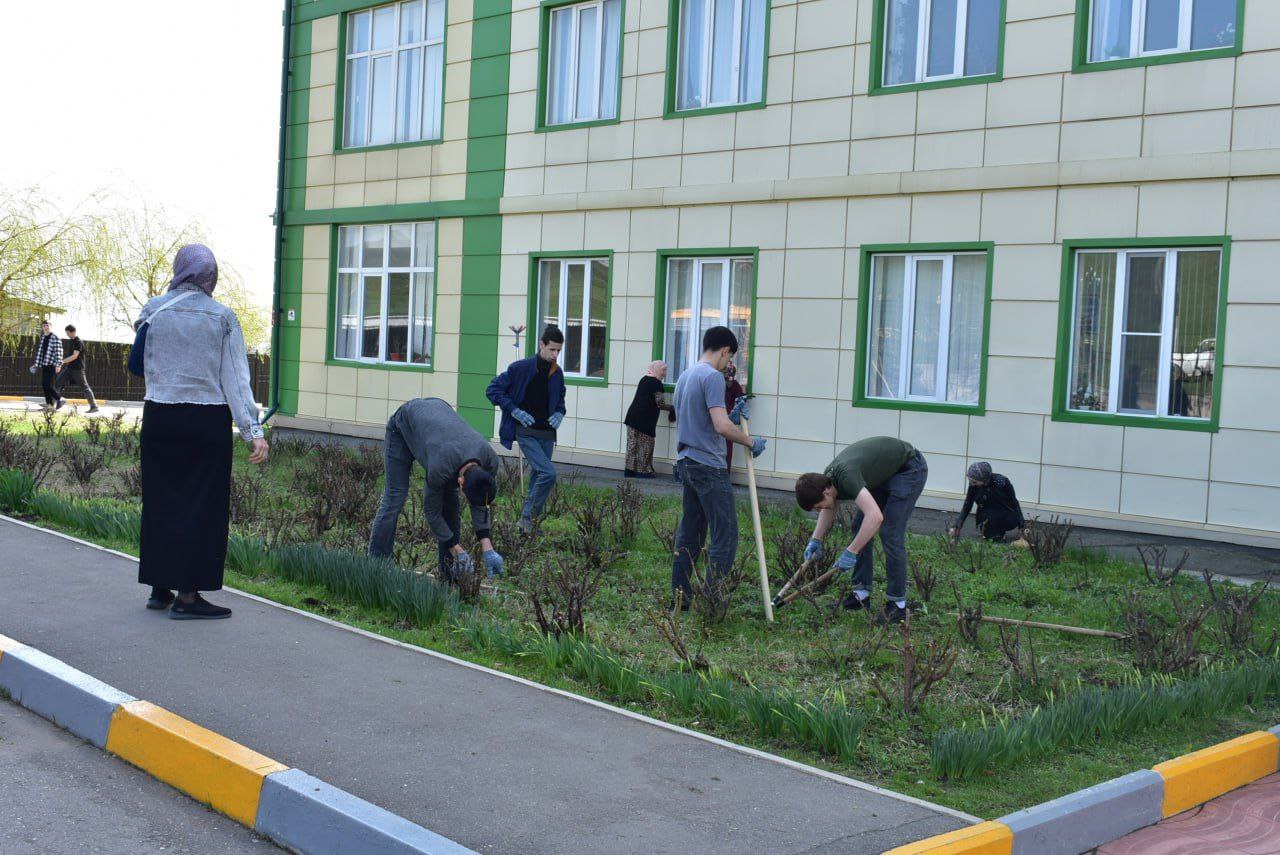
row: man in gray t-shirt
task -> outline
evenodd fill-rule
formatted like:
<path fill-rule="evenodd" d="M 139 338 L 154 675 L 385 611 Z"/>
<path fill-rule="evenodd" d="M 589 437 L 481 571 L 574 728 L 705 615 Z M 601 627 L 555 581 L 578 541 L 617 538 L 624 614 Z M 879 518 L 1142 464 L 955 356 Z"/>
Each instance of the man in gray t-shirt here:
<path fill-rule="evenodd" d="M 680 605 L 687 610 L 693 596 L 689 580 L 693 565 L 701 553 L 710 527 L 707 578 L 711 596 L 717 596 L 716 583 L 730 568 L 736 556 L 738 533 L 734 498 L 724 454 L 724 439 L 748 447 L 755 458 L 765 450 L 766 440 L 750 439 L 738 426 L 742 417 L 749 417 L 746 398 L 742 398 L 731 413 L 726 413 L 724 367 L 738 350 L 738 339 L 728 327 L 718 326 L 705 331 L 701 360 L 681 373 L 675 391 L 677 457 L 676 474 L 683 487 L 682 514 L 675 540 L 672 579 L 673 594 L 679 592 Z"/>

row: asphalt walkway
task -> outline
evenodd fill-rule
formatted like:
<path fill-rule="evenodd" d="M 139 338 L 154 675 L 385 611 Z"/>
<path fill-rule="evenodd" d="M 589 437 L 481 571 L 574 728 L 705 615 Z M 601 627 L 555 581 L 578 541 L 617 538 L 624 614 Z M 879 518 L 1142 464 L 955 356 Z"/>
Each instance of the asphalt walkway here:
<path fill-rule="evenodd" d="M 225 591 L 211 598 L 236 610 L 230 621 L 178 622 L 144 609 L 145 590 L 137 584 L 135 561 L 11 522 L 0 520 L 0 633 L 27 643 L 136 697 L 145 698 L 283 763 L 298 768 L 478 851 L 499 853 L 664 852 L 873 853 L 966 824 L 951 812 L 710 741 L 460 663 L 333 626 L 327 622 Z"/>

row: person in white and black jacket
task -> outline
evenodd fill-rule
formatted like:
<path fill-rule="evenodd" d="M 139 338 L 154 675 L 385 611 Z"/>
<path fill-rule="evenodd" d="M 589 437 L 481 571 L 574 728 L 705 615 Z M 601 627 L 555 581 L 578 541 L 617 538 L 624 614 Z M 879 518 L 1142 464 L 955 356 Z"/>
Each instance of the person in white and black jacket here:
<path fill-rule="evenodd" d="M 63 402 L 55 387 L 55 380 L 63 359 L 63 348 L 61 339 L 53 333 L 51 323 L 45 319 L 42 323 L 41 334 L 37 345 L 33 367 L 33 373 L 39 372 L 46 408 L 56 408 L 61 406 Z"/>

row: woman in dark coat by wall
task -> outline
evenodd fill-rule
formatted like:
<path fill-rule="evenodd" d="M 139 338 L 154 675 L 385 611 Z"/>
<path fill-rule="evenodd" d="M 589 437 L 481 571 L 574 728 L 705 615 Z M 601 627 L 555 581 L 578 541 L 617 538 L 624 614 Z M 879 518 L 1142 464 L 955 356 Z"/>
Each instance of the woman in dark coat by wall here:
<path fill-rule="evenodd" d="M 1025 525 L 1025 520 L 1011 481 L 1007 477 L 993 472 L 990 464 L 984 461 L 971 464 L 966 472 L 969 485 L 961 511 L 949 531 L 950 536 L 957 536 L 972 508 L 976 505 L 975 524 L 984 538 L 991 541 L 1003 541 L 1007 532 L 1014 531 L 1021 532 Z M 1014 545 L 1025 545 L 1025 540 L 1019 539 Z"/>
<path fill-rule="evenodd" d="M 246 350 L 240 325 L 233 311 L 211 298 L 218 277 L 216 260 L 208 248 L 195 243 L 179 249 L 173 264 L 174 275 L 167 294 L 149 300 L 134 326 L 148 325 L 144 355 L 146 391 L 141 437 L 142 529 L 138 582 L 151 586 L 148 609 L 169 609 L 169 617 L 182 620 L 228 618 L 232 610 L 208 603 L 199 592 L 221 590 L 229 527 L 229 501 L 232 458 L 232 422 L 236 422 L 242 439 L 251 445 L 250 463 L 262 464 L 269 453 L 250 386 Z"/>
<path fill-rule="evenodd" d="M 675 421 L 674 407 L 665 400 L 663 382 L 667 369 L 666 363 L 660 360 L 650 363 L 645 376 L 639 382 L 632 402 L 624 420 L 627 430 L 625 477 L 654 479 L 653 458 L 657 423 L 660 411 L 667 411 L 669 421 Z"/>

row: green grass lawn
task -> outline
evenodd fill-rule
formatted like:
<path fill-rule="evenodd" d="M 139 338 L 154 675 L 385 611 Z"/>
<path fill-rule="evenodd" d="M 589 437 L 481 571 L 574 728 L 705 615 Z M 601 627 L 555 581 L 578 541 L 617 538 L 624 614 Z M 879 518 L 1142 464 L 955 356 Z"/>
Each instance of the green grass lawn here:
<path fill-rule="evenodd" d="M 982 623 L 976 646 L 957 633 L 957 602 L 990 615 L 1123 631 L 1125 610 L 1148 609 L 1152 634 L 1161 637 L 1160 620 L 1209 601 L 1205 583 L 1184 576 L 1168 586 L 1148 582 L 1140 566 L 1074 548 L 1056 565 L 1038 569 L 1024 550 L 911 537 L 910 561 L 937 579 L 932 596 L 913 611 L 909 640 L 917 659 L 954 654 L 954 666 L 908 716 L 903 707 L 902 629 L 877 629 L 860 613 L 844 613 L 835 605 L 846 584 L 779 610 L 773 625 L 763 619 L 755 562 L 745 561 L 746 576 L 722 624 L 689 616 L 680 628 L 690 654 L 705 659 L 711 672 L 746 686 L 790 691 L 803 698 L 834 703 L 842 697 L 866 717 L 855 759 L 848 761 L 691 715 L 676 704 L 650 698 L 628 706 L 664 720 L 751 745 L 986 817 L 994 817 L 1280 721 L 1280 700 L 1272 695 L 1208 718 L 1188 719 L 1051 753 L 959 781 L 939 779 L 930 766 L 930 746 L 935 733 L 1032 711 L 1083 687 L 1119 685 L 1159 670 L 1149 656 L 1117 640 L 1037 630 L 1019 635 Z M 352 476 L 333 472 L 332 461 L 309 446 L 280 442 L 266 467 L 250 472 L 245 448 L 236 443 L 235 531 L 273 544 L 319 539 L 329 546 L 362 549 L 380 488 L 378 458 L 348 459 Z M 686 667 L 658 626 L 669 598 L 671 557 L 659 536 L 675 529 L 679 503 L 674 497 L 647 497 L 634 517 L 642 521 L 584 609 L 587 637 L 643 673 L 669 673 Z M 566 689 L 616 702 L 602 687 L 548 668 L 539 658 L 478 649 L 448 621 L 426 628 L 408 626 L 383 613 L 340 600 L 326 589 L 228 572 L 228 584 L 292 606 Z M 474 613 L 529 638 L 537 633 L 529 594 L 541 590 L 577 531 L 572 509 L 601 506 L 614 492 L 562 482 L 541 533 L 542 550 L 475 598 Z M 1201 670 L 1274 655 L 1280 598 L 1267 592 L 1254 607 L 1252 643 L 1222 638 L 1223 611 L 1210 612 L 1195 635 L 1193 663 L 1173 676 L 1186 679 Z M 91 445 L 78 418 L 40 444 L 60 452 L 42 487 L 61 493 L 135 503 L 125 474 L 137 464 L 127 439 L 84 484 L 66 466 L 62 440 Z M 789 554 L 802 548 L 813 522 L 800 512 L 766 508 L 763 521 L 775 592 Z M 400 565 L 434 572 L 436 551 L 421 520 L 419 491 L 401 522 Z M 497 501 L 496 547 L 512 556 L 520 548 L 501 539 L 518 510 L 518 499 L 509 488 Z M 754 554 L 746 505 L 739 507 L 741 552 Z M 317 536 L 316 521 L 327 513 L 332 527 Z M 883 591 L 883 563 L 877 560 L 877 587 Z M 135 543 L 104 544 L 135 553 Z M 913 581 L 911 599 L 923 599 Z"/>

